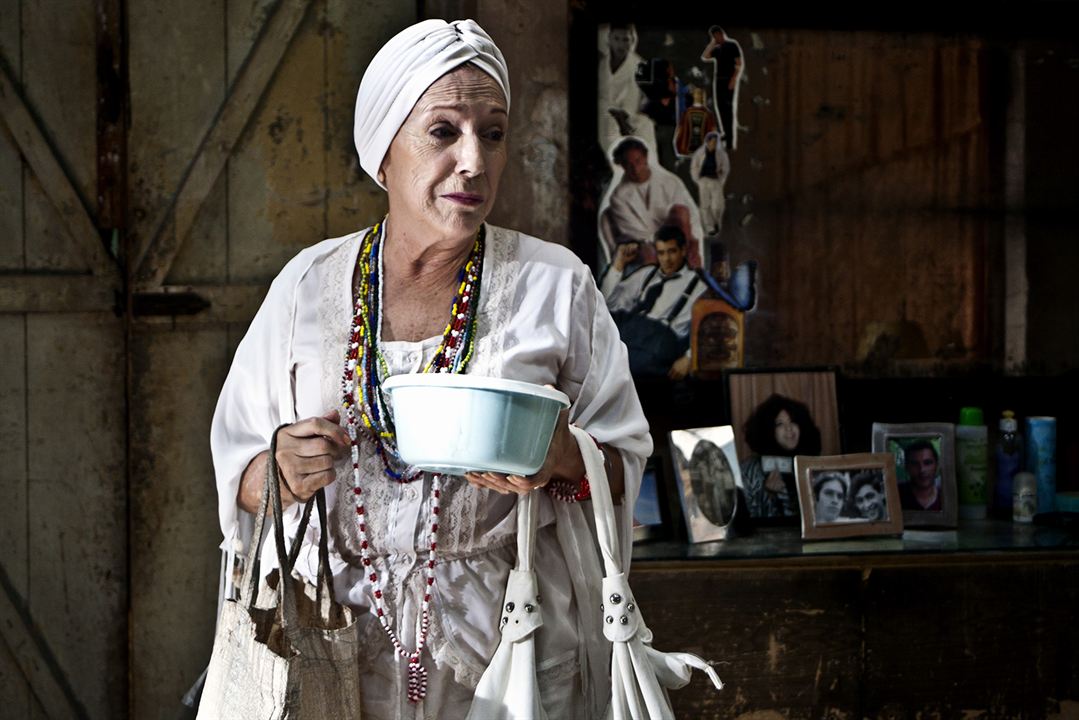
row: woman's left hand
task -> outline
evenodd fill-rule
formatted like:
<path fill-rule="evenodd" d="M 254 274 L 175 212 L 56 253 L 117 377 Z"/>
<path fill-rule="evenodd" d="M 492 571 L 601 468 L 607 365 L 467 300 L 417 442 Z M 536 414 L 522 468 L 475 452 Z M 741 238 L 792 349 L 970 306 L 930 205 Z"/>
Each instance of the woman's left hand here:
<path fill-rule="evenodd" d="M 470 472 L 465 475 L 466 479 L 475 486 L 490 489 L 503 494 L 517 493 L 524 494 L 547 485 L 553 478 L 577 481 L 584 475 L 584 463 L 576 440 L 570 431 L 568 421 L 569 409 L 560 412 L 544 464 L 535 474 L 528 476 L 510 475 L 492 472 Z"/>

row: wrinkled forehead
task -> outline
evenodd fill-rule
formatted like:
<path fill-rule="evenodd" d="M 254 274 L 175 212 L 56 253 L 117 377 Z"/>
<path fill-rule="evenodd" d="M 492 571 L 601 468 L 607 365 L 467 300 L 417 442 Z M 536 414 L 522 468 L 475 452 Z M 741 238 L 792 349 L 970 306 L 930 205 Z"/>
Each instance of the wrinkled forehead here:
<path fill-rule="evenodd" d="M 500 84 L 496 79 L 471 63 L 465 63 L 444 74 L 427 88 L 416 102 L 411 114 L 423 113 L 437 108 L 462 109 L 479 105 L 495 113 L 504 115 L 508 114 L 507 100 Z"/>

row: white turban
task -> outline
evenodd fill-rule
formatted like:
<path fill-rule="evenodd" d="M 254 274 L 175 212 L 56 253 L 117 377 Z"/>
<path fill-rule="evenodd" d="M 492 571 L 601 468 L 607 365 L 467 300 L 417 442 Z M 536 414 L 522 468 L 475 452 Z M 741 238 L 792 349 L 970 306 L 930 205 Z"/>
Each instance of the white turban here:
<path fill-rule="evenodd" d="M 381 187 L 386 188 L 377 176 L 384 157 L 394 137 L 423 93 L 439 78 L 462 64 L 470 62 L 489 75 L 498 83 L 505 96 L 508 112 L 510 96 L 508 72 L 503 55 L 485 31 L 472 20 L 461 20 L 450 23 L 436 18 L 412 25 L 391 38 L 372 59 L 360 83 L 356 102 L 354 138 L 362 169 Z"/>

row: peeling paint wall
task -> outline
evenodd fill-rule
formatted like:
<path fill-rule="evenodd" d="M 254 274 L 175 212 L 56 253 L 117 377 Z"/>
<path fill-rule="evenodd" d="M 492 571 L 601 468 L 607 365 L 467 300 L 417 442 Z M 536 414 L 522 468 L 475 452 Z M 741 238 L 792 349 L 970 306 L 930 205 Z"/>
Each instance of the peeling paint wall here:
<path fill-rule="evenodd" d="M 568 145 L 568 7 L 565 3 L 529 2 L 522 0 L 479 0 L 475 17 L 503 51 L 510 71 L 512 100 L 511 115 L 510 156 L 491 221 L 563 245 L 568 244 L 567 222 L 569 214 L 567 149 Z"/>

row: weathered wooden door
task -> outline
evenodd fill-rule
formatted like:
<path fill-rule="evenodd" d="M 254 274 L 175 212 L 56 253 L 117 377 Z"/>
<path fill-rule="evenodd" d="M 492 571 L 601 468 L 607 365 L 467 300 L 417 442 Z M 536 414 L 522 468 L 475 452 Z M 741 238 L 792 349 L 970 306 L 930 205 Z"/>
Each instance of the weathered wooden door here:
<path fill-rule="evenodd" d="M 129 0 L 127 10 L 131 118 L 128 171 L 134 290 L 131 347 L 131 717 L 175 718 L 179 700 L 209 660 L 218 585 L 220 535 L 214 479 L 208 445 L 210 422 L 217 397 L 235 349 L 273 277 L 298 250 L 326 238 L 345 234 L 375 221 L 384 210 L 383 193 L 359 171 L 351 136 L 355 88 L 370 57 L 396 31 L 415 20 L 416 4 L 390 0 L 356 3 L 345 0 L 294 0 L 239 2 L 196 0 L 181 3 Z"/>
<path fill-rule="evenodd" d="M 414 3 L 319 0 L 154 2 L 0 0 L 0 511 L 0 706 L 5 717 L 176 718 L 181 697 L 208 662 L 217 597 L 220 537 L 208 437 L 212 409 L 235 348 L 273 276 L 300 248 L 370 223 L 384 211 L 383 195 L 358 170 L 351 138 L 354 92 L 365 63 L 385 40 L 417 17 Z M 125 52 L 129 66 L 119 97 L 122 117 L 109 120 L 108 77 L 125 77 L 118 65 Z"/>
<path fill-rule="evenodd" d="M 73 717 L 118 718 L 127 715 L 127 531 L 125 346 L 118 244 L 111 248 L 104 172 L 98 169 L 98 44 L 101 34 L 94 3 L 75 0 L 0 0 L 0 549 L 0 714 L 13 718 Z"/>

